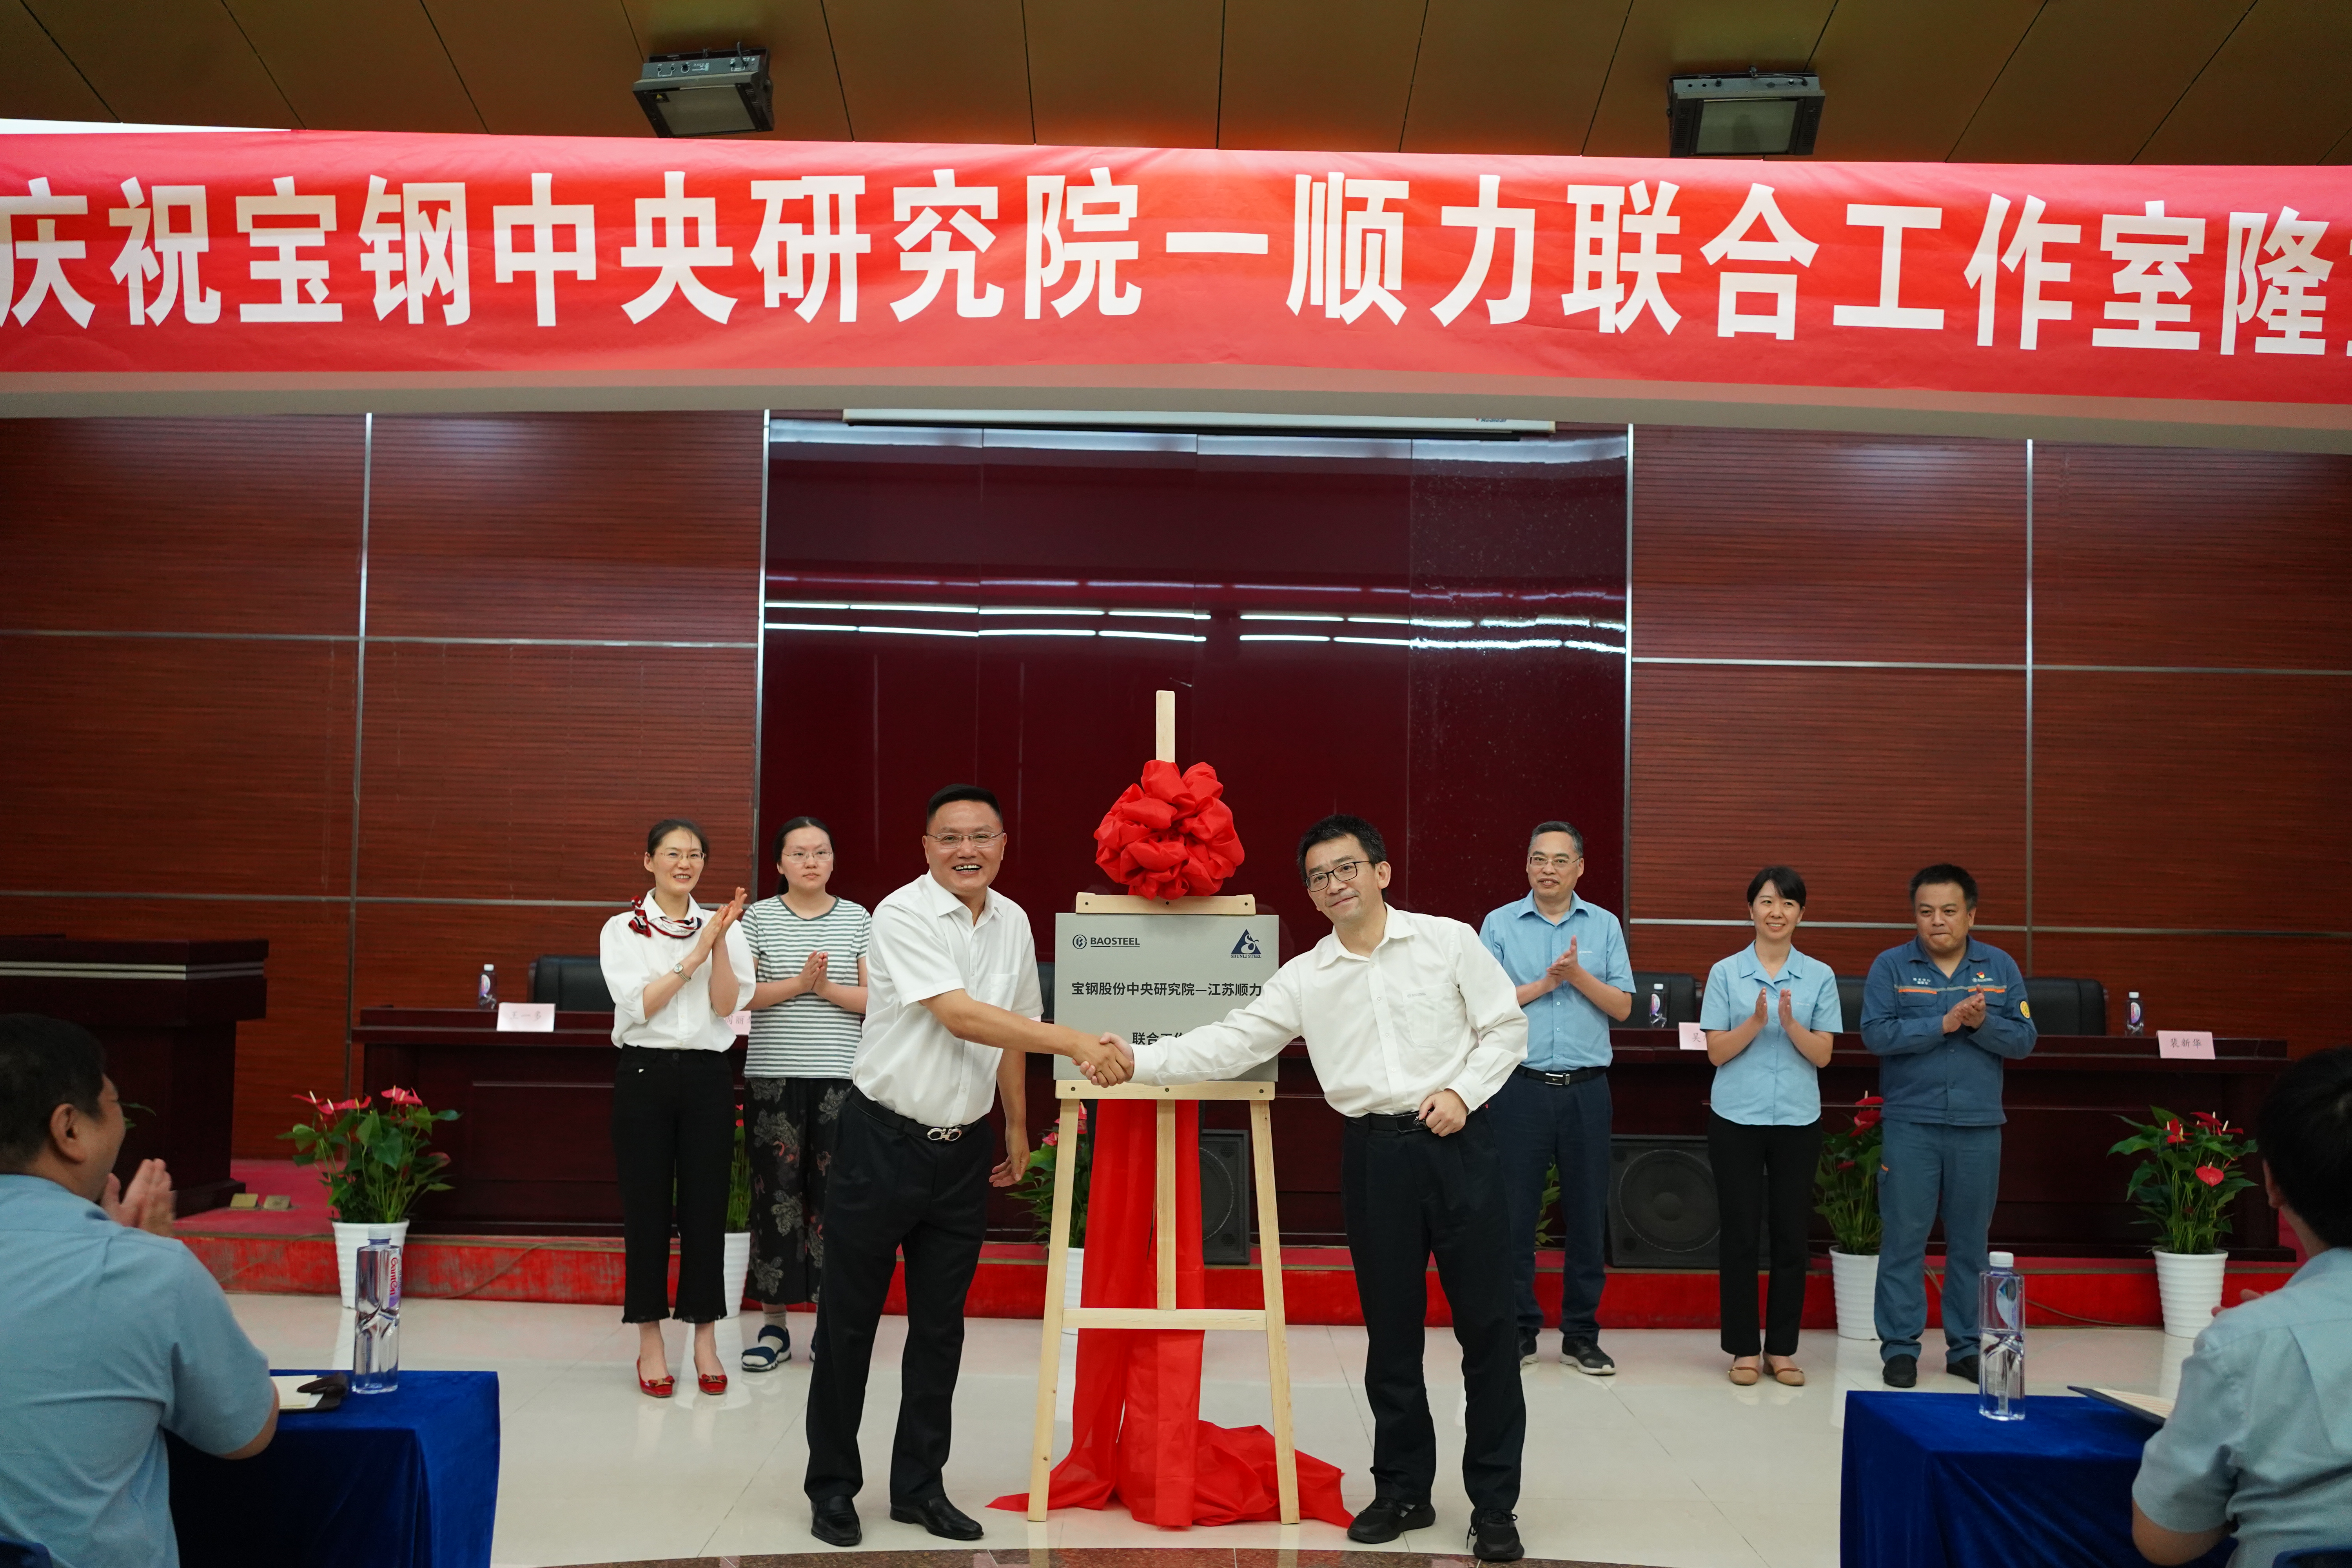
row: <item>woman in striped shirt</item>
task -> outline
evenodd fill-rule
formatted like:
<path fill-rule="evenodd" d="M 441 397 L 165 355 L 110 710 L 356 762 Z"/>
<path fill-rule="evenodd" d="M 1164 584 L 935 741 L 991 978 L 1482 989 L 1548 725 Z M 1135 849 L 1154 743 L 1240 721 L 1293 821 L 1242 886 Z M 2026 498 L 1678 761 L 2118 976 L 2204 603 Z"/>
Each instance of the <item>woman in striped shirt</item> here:
<path fill-rule="evenodd" d="M 816 1301 L 822 1275 L 824 1184 L 866 1005 L 866 954 L 870 926 L 867 910 L 826 890 L 835 862 L 831 831 L 821 820 L 806 816 L 792 818 L 778 831 L 773 847 L 781 879 L 780 895 L 752 904 L 741 921 L 756 960 L 751 1030 L 746 1066 L 746 1132 L 751 1175 L 752 1259 L 749 1291 L 762 1303 L 766 1320 L 740 1363 L 747 1373 L 771 1371 L 791 1356 L 785 1306 Z"/>

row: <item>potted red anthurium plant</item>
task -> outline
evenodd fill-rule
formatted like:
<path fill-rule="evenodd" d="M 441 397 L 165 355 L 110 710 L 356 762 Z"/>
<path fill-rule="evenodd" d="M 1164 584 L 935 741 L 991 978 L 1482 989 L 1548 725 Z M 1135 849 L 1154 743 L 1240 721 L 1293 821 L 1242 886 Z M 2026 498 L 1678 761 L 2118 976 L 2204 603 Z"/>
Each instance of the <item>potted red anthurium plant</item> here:
<path fill-rule="evenodd" d="M 320 1166 L 332 1214 L 341 1297 L 346 1308 L 353 1304 L 353 1253 L 375 1232 L 383 1232 L 396 1244 L 404 1244 L 411 1206 L 425 1192 L 448 1190 L 449 1184 L 438 1179 L 450 1163 L 449 1155 L 429 1149 L 434 1124 L 457 1119 L 457 1110 L 432 1111 L 415 1093 L 394 1086 L 376 1095 L 335 1101 L 307 1093 L 293 1097 L 310 1108 L 311 1117 L 279 1136 L 293 1142 L 295 1164 Z"/>
<path fill-rule="evenodd" d="M 1816 1172 L 1816 1211 L 1828 1221 L 1833 1238 L 1831 1258 L 1838 1331 L 1841 1338 L 1874 1339 L 1874 1287 L 1882 1232 L 1876 1183 L 1884 1135 L 1882 1098 L 1872 1094 L 1856 1102 L 1850 1129 L 1825 1132 Z"/>
<path fill-rule="evenodd" d="M 2133 1134 L 2113 1146 L 2110 1153 L 2145 1155 L 2131 1175 L 2126 1196 L 2140 1207 L 2160 1239 L 2154 1250 L 2167 1334 L 2193 1338 L 2220 1309 L 2227 1254 L 2217 1243 L 2232 1227 L 2227 1212 L 2233 1198 L 2256 1184 L 2240 1169 L 2244 1158 L 2257 1150 L 2254 1142 L 2210 1111 L 2192 1111 L 2185 1121 L 2162 1108 L 2151 1106 L 2151 1124 L 2124 1119 Z"/>

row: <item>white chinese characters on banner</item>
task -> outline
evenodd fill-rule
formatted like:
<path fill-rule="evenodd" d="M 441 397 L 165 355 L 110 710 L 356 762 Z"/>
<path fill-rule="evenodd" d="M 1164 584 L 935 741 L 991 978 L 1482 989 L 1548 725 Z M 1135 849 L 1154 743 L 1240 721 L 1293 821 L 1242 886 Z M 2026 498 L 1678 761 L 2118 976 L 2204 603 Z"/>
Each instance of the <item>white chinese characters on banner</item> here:
<path fill-rule="evenodd" d="M 544 329 L 558 324 L 554 283 L 555 274 L 567 273 L 584 282 L 596 278 L 595 217 L 592 204 L 555 204 L 552 199 L 551 173 L 530 174 L 531 201 L 527 205 L 499 205 L 492 206 L 494 279 L 500 283 L 510 282 L 518 274 L 531 276 L 535 283 L 536 323 Z M 530 251 L 517 249 L 512 242 L 517 229 L 528 229 L 532 242 Z M 572 243 L 568 248 L 557 246 L 554 233 L 561 228 L 571 231 Z"/>
<path fill-rule="evenodd" d="M 2181 264 L 2204 251 L 2205 219 L 2166 216 L 2164 201 L 2147 200 L 2142 215 L 2104 215 L 2101 234 L 2101 247 L 2124 263 L 2112 277 L 2116 293 L 2136 298 L 2111 300 L 2105 304 L 2104 318 L 2134 323 L 2126 328 L 2097 327 L 2092 331 L 2094 346 L 2195 351 L 2202 335 L 2198 331 L 2179 329 L 2191 318 L 2185 297 L 2192 288 Z M 2176 302 L 2164 302 L 2164 294 L 2183 297 Z"/>
<path fill-rule="evenodd" d="M 1876 305 L 1837 304 L 1832 310 L 1833 325 L 1886 329 L 1942 330 L 1945 312 L 1939 308 L 1906 307 L 1899 303 L 1902 258 L 1902 237 L 1906 229 L 1941 229 L 1943 211 L 1939 207 L 1849 203 L 1845 220 L 1852 226 L 1878 227 L 1883 231 L 1879 297 Z"/>
<path fill-rule="evenodd" d="M 1051 301 L 1057 314 L 1066 318 L 1093 293 L 1104 316 L 1131 315 L 1140 307 L 1141 290 L 1132 280 L 1121 286 L 1116 272 L 1120 262 L 1136 262 L 1140 250 L 1138 239 L 1065 239 L 1064 221 L 1072 234 L 1127 234 L 1138 212 L 1138 186 L 1113 184 L 1108 167 L 1092 168 L 1089 184 L 1069 185 L 1063 175 L 1027 175 L 1028 226 L 1024 277 L 1024 319 L 1041 319 L 1045 290 L 1059 286 L 1066 268 L 1076 268 L 1072 286 Z"/>
<path fill-rule="evenodd" d="M 1819 247 L 1795 231 L 1779 208 L 1773 186 L 1752 183 L 1746 199 L 1729 224 L 1699 249 L 1709 265 L 1717 265 L 1727 258 L 1742 261 L 1791 263 L 1809 268 Z M 1784 341 L 1794 339 L 1797 279 L 1792 273 L 1718 272 L 1718 337 L 1729 337 L 1743 333 L 1767 333 Z M 1738 302 L 1742 296 L 1771 297 L 1774 308 L 1769 315 L 1741 312 Z M 1759 221 L 1770 237 L 1754 238 L 1750 232 Z"/>
<path fill-rule="evenodd" d="M 85 216 L 88 209 L 87 196 L 53 195 L 48 178 L 32 177 L 24 196 L 0 195 L 0 315 L 12 315 L 19 326 L 27 324 L 45 301 L 52 298 L 78 326 L 87 328 L 94 310 L 92 303 L 76 291 L 61 268 L 64 261 L 83 259 L 88 252 L 85 240 L 58 240 L 56 225 L 60 217 Z M 32 262 L 33 271 L 20 297 L 16 289 L 16 262 Z M 32 225 L 31 237 L 18 238 L 16 226 L 21 219 Z"/>
<path fill-rule="evenodd" d="M 1683 257 L 1658 249 L 1660 239 L 1680 234 L 1681 218 L 1671 211 L 1680 187 L 1671 182 L 1660 182 L 1654 207 L 1647 181 L 1628 187 L 1569 184 L 1566 198 L 1574 214 L 1575 235 L 1570 290 L 1560 299 L 1564 314 L 1571 316 L 1592 310 L 1600 333 L 1622 333 L 1629 331 L 1646 309 L 1663 331 L 1671 334 L 1682 317 L 1666 300 L 1659 279 L 1682 271 Z M 1629 290 L 1621 279 L 1629 274 L 1635 280 Z M 1628 251 L 1622 237 L 1632 237 L 1637 243 Z"/>
<path fill-rule="evenodd" d="M 632 323 L 640 324 L 677 293 L 708 319 L 724 324 L 737 301 L 710 289 L 697 277 L 697 268 L 726 268 L 733 264 L 733 249 L 717 244 L 716 198 L 708 196 L 689 197 L 685 195 L 683 171 L 669 171 L 664 174 L 664 194 L 658 197 L 643 197 L 635 200 L 635 244 L 622 247 L 618 257 L 623 268 L 656 269 L 657 276 L 643 293 L 624 304 L 623 310 Z"/>
<path fill-rule="evenodd" d="M 983 225 L 997 219 L 999 193 L 995 186 L 957 186 L 953 169 L 936 169 L 932 184 L 894 189 L 894 220 L 907 225 L 896 237 L 902 270 L 923 275 L 923 281 L 912 291 L 892 303 L 893 313 L 902 322 L 923 311 L 939 296 L 949 275 L 956 278 L 955 310 L 960 318 L 982 318 L 997 316 L 1003 305 L 1002 286 L 977 287 L 977 259 L 995 243 L 995 234 Z M 970 249 L 954 249 L 954 238 L 960 236 L 970 245 Z"/>
<path fill-rule="evenodd" d="M 2252 340 L 2255 353 L 2315 355 L 2326 353 L 2322 326 L 2326 297 L 2312 292 L 2326 281 L 2335 263 L 2316 255 L 2328 224 L 2303 217 L 2294 206 L 2284 206 L 2274 225 L 2263 213 L 2232 213 L 2230 217 L 2220 353 L 2233 355 L 2240 325 L 2259 317 L 2271 331 Z M 2273 259 L 2257 263 L 2263 254 Z"/>
<path fill-rule="evenodd" d="M 1294 259 L 1286 306 L 1296 315 L 1304 304 L 1320 304 L 1326 316 L 1352 323 L 1375 306 L 1393 324 L 1402 321 L 1405 307 L 1396 292 L 1402 288 L 1403 214 L 1385 204 L 1409 198 L 1409 181 L 1351 177 L 1335 171 L 1321 181 L 1302 174 L 1294 182 Z M 1364 205 L 1349 210 L 1349 200 L 1361 200 Z"/>
<path fill-rule="evenodd" d="M 406 183 L 396 195 L 381 176 L 373 176 L 356 235 L 364 247 L 359 266 L 377 278 L 373 304 L 379 320 L 404 302 L 410 323 L 422 324 L 427 299 L 441 295 L 443 325 L 459 326 L 470 318 L 469 260 L 465 185 L 458 182 Z"/>
<path fill-rule="evenodd" d="M 1446 205 L 1440 209 L 1443 226 L 1473 228 L 1475 232 L 1472 255 L 1454 289 L 1431 310 L 1448 326 L 1486 287 L 1498 230 L 1507 229 L 1512 234 L 1512 268 L 1508 290 L 1503 298 L 1485 300 L 1490 324 L 1504 324 L 1524 319 L 1531 302 L 1535 229 L 1534 208 L 1499 206 L 1499 175 L 1480 175 L 1478 204 L 1475 206 Z"/>
<path fill-rule="evenodd" d="M 2042 292 L 2045 285 L 2070 281 L 2072 261 L 2050 261 L 2045 253 L 2050 245 L 2080 243 L 2080 226 L 2043 222 L 2044 202 L 2030 194 L 2006 251 L 2000 243 L 2011 203 L 2004 195 L 1990 195 L 1982 228 L 1963 278 L 1979 291 L 1978 345 L 1992 346 L 1997 318 L 1998 268 L 2021 272 L 2019 348 L 2031 351 L 2038 347 L 2040 324 L 2045 321 L 2071 320 L 2072 301 L 2050 299 Z"/>
<path fill-rule="evenodd" d="M 814 321 L 833 286 L 835 268 L 838 261 L 837 320 L 845 323 L 857 321 L 858 256 L 871 252 L 871 237 L 857 232 L 856 202 L 866 187 L 864 175 L 839 175 L 751 182 L 751 195 L 763 204 L 761 223 L 749 258 L 763 279 L 764 306 L 773 310 L 783 299 L 799 300 L 794 312 L 805 321 Z M 806 200 L 810 204 L 807 225 L 782 221 L 783 204 Z"/>
<path fill-rule="evenodd" d="M 277 283 L 279 296 L 275 301 L 240 302 L 239 321 L 254 322 L 334 322 L 342 321 L 341 304 L 329 301 L 330 260 L 323 255 L 312 257 L 298 254 L 307 249 L 323 249 L 327 236 L 337 228 L 336 202 L 332 194 L 298 195 L 293 176 L 275 177 L 272 195 L 236 197 L 236 226 L 257 251 L 277 251 L 275 258 L 257 257 L 247 269 L 254 281 Z"/>

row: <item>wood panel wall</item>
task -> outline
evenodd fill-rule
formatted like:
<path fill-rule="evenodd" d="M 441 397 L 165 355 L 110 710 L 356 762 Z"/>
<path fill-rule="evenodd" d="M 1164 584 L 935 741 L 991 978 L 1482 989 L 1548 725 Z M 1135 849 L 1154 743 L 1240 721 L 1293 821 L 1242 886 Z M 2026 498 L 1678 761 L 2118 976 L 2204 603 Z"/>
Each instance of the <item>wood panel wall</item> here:
<path fill-rule="evenodd" d="M 1969 867 L 1981 884 L 1980 932 L 2035 973 L 2101 979 L 2119 1031 L 2126 992 L 2140 991 L 2151 1026 L 2286 1037 L 2299 1053 L 2347 1039 L 2322 993 L 2352 941 L 2332 904 L 2352 860 L 2340 739 L 2352 714 L 2352 624 L 2341 614 L 2352 579 L 2352 459 L 2301 455 L 1651 428 L 1638 432 L 1633 497 L 1631 943 L 1637 966 L 1696 973 L 1748 941 L 1740 900 L 1752 871 L 1775 860 L 1795 865 L 1811 884 L 1805 948 L 1850 974 L 1908 935 L 1906 882 L 1918 866 L 1947 858 Z"/>
<path fill-rule="evenodd" d="M 235 1146 L 245 1155 L 276 1155 L 297 1089 L 341 1089 L 352 1004 L 463 1005 L 486 961 L 518 998 L 532 957 L 593 950 L 604 915 L 642 886 L 641 834 L 656 816 L 695 816 L 714 837 L 713 883 L 749 881 L 762 451 L 757 414 L 551 416 L 0 422 L 0 710 L 26 765 L 11 769 L 7 803 L 29 839 L 0 880 L 0 931 L 112 936 L 264 936 L 271 942 L 269 1016 L 241 1029 Z"/>

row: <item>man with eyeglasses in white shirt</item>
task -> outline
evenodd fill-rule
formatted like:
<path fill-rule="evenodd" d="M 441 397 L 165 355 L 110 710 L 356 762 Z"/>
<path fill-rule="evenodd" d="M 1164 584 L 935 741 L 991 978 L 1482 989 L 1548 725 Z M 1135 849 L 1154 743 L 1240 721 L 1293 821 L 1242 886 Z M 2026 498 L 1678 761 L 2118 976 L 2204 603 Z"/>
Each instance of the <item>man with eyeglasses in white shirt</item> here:
<path fill-rule="evenodd" d="M 1481 1561 L 1511 1562 L 1523 1555 L 1514 1520 L 1525 1427 L 1503 1175 L 1486 1101 L 1525 1056 L 1527 1023 L 1507 974 L 1465 923 L 1389 907 L 1383 896 L 1392 876 L 1379 830 L 1360 817 L 1334 815 L 1310 827 L 1299 842 L 1298 870 L 1333 931 L 1280 969 L 1257 999 L 1219 1022 L 1132 1048 L 1136 1079 L 1160 1085 L 1230 1079 L 1303 1037 L 1328 1101 L 1348 1119 L 1343 1154 L 1343 1205 L 1368 1339 L 1364 1387 L 1376 1421 L 1372 1469 L 1377 1495 L 1349 1526 L 1350 1540 L 1375 1544 L 1435 1523 L 1431 1494 L 1438 1456 L 1423 1372 L 1427 1268 L 1433 1255 L 1452 1313 L 1466 1394 L 1463 1474 L 1472 1510 L 1468 1544 Z"/>

